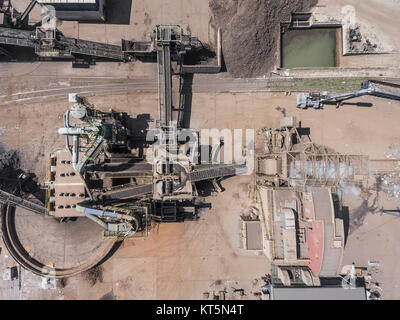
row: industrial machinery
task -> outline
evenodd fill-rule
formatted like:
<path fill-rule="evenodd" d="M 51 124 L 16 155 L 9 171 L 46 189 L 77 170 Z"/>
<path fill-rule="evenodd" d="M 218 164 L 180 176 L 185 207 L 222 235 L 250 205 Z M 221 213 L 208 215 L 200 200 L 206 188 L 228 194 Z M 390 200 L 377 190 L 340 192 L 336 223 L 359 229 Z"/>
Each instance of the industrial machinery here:
<path fill-rule="evenodd" d="M 3 25 L 13 28 L 26 28 L 28 25 L 28 18 L 30 13 L 37 3 L 39 1 L 31 0 L 29 4 L 26 8 L 22 13 L 15 9 L 10 0 L 0 0 L 0 11 L 3 15 Z"/>
<path fill-rule="evenodd" d="M 219 72 L 221 65 L 220 30 L 218 34 L 218 65 L 205 67 L 193 65 L 185 66 L 184 55 L 203 46 L 198 39 L 184 34 L 180 25 L 156 25 L 151 41 L 145 42 L 122 41 L 122 47 L 75 39 L 67 38 L 56 30 L 49 37 L 49 32 L 38 29 L 34 31 L 0 28 L 0 43 L 34 47 L 37 55 L 49 57 L 72 57 L 85 55 L 89 57 L 103 57 L 123 61 L 135 59 L 157 59 L 159 98 L 158 104 L 159 118 L 151 123 L 145 138 L 133 134 L 128 114 L 112 111 L 100 111 L 83 98 L 71 93 L 69 99 L 71 106 L 64 114 L 64 126 L 57 131 L 65 137 L 65 149 L 56 151 L 50 155 L 50 168 L 46 184 L 46 202 L 44 207 L 8 193 L 0 193 L 0 199 L 3 203 L 2 225 L 3 237 L 9 251 L 16 261 L 36 274 L 59 278 L 70 276 L 88 269 L 104 260 L 114 248 L 108 248 L 98 260 L 69 269 L 55 269 L 32 259 L 20 245 L 14 226 L 15 206 L 19 206 L 39 214 L 46 214 L 65 221 L 79 217 L 86 217 L 104 228 L 103 236 L 118 241 L 128 237 L 146 237 L 152 222 L 178 222 L 187 219 L 197 219 L 197 209 L 203 205 L 198 200 L 196 182 L 210 180 L 217 186 L 216 179 L 247 172 L 246 163 L 222 164 L 211 164 L 200 157 L 199 135 L 195 130 L 183 129 L 180 122 L 173 119 L 172 82 L 173 71 L 172 62 L 177 61 L 178 74 L 198 72 Z M 145 158 L 138 149 L 147 150 Z"/>
<path fill-rule="evenodd" d="M 338 107 L 346 100 L 365 95 L 371 95 L 396 100 L 400 100 L 400 84 L 392 83 L 384 81 L 373 80 L 369 80 L 362 83 L 362 87 L 360 90 L 352 92 L 330 96 L 326 92 L 316 93 L 302 93 L 298 94 L 297 99 L 297 107 L 302 109 L 306 109 L 310 107 L 317 109 L 321 109 L 324 104 L 334 103 Z"/>
<path fill-rule="evenodd" d="M 192 159 L 198 159 L 199 147 L 196 143 L 197 139 L 191 144 L 180 138 L 191 134 L 196 136 L 197 132 L 189 129 L 183 136 L 181 130 L 172 125 L 169 117 L 163 117 L 166 113 L 164 107 L 160 109 L 160 119 L 155 122 L 155 126 L 148 131 L 146 139 L 143 143 L 150 144 L 146 159 L 136 156 L 132 141 L 136 138 L 131 136 L 127 123 L 127 115 L 114 112 L 101 112 L 86 104 L 83 99 L 73 94 L 69 97 L 73 106 L 64 114 L 64 127 L 59 129 L 59 133 L 66 138 L 66 151 L 57 151 L 52 156 L 50 178 L 47 184 L 49 191 L 47 206 L 48 213 L 56 217 L 85 216 L 104 227 L 106 236 L 126 237 L 131 236 L 147 227 L 151 219 L 161 222 L 183 221 L 185 218 L 196 219 L 196 199 L 198 195 L 195 182 L 220 178 L 235 175 L 239 169 L 245 170 L 246 164 L 228 164 L 202 165 Z M 165 92 L 170 94 L 170 89 Z"/>
<path fill-rule="evenodd" d="M 48 12 L 43 18 L 47 25 L 35 24 L 30 26 L 28 22 L 30 13 L 37 3 L 45 6 L 48 2 L 32 0 L 22 14 L 18 12 L 9 0 L 0 0 L 0 13 L 3 13 L 3 23 L 0 27 L 0 45 L 5 46 L 0 48 L 0 55 L 4 55 L 10 58 L 14 58 L 14 54 L 8 50 L 8 46 L 31 48 L 34 50 L 34 54 L 40 59 L 48 60 L 53 59 L 66 59 L 73 60 L 73 67 L 88 67 L 94 63 L 94 58 L 109 59 L 119 61 L 130 61 L 130 57 L 126 56 L 122 51 L 120 46 L 88 41 L 65 37 L 56 27 L 55 23 L 48 23 L 52 17 Z M 59 0 L 56 5 L 60 6 L 61 4 Z"/>
<path fill-rule="evenodd" d="M 128 118 L 126 114 L 113 111 L 105 112 L 97 110 L 84 99 L 71 94 L 71 108 L 64 114 L 64 126 L 58 132 L 65 137 L 65 150 L 55 151 L 50 158 L 50 169 L 46 184 L 47 190 L 46 203 L 44 207 L 38 204 L 2 191 L 0 197 L 2 204 L 2 227 L 3 239 L 10 253 L 18 263 L 36 274 L 59 278 L 68 277 L 91 268 L 105 259 L 116 247 L 108 247 L 96 260 L 68 269 L 57 269 L 43 264 L 32 258 L 20 244 L 15 228 L 15 206 L 19 206 L 41 215 L 49 215 L 63 221 L 78 217 L 86 217 L 104 228 L 104 237 L 114 239 L 118 242 L 127 237 L 146 237 L 153 222 L 179 222 L 188 219 L 197 220 L 197 209 L 203 205 L 198 200 L 196 181 L 212 180 L 234 175 L 246 169 L 246 164 L 201 164 L 192 161 L 192 154 L 199 152 L 198 147 L 192 152 L 188 152 L 187 145 L 178 143 L 179 139 L 177 132 L 168 131 L 168 136 L 158 134 L 159 140 L 142 141 L 144 144 L 153 143 L 149 157 L 145 159 L 136 153 L 137 137 L 131 133 Z M 153 137 L 160 132 L 159 121 L 156 121 L 146 137 Z"/>
<path fill-rule="evenodd" d="M 205 49 L 204 45 L 195 37 L 184 34 L 181 25 L 156 25 L 150 41 L 129 41 L 122 39 L 121 46 L 66 37 L 57 29 L 55 24 L 29 26 L 25 20 L 37 1 L 32 1 L 23 14 L 18 13 L 11 5 L 5 6 L 0 5 L 5 16 L 5 22 L 0 28 L 0 46 L 0 54 L 12 58 L 13 54 L 7 50 L 8 46 L 32 48 L 39 60 L 72 60 L 74 67 L 88 67 L 95 64 L 96 59 L 102 59 L 127 62 L 137 59 L 153 60 L 157 59 L 159 66 L 159 77 L 165 72 L 167 80 L 172 61 L 177 61 L 182 73 L 218 73 L 221 68 L 221 32 L 218 30 L 218 65 L 184 65 L 185 54 L 190 51 L 199 52 Z M 167 90 L 170 84 L 166 81 L 163 85 Z M 164 99 L 169 99 L 167 94 Z"/>
<path fill-rule="evenodd" d="M 186 143 L 186 139 L 191 137 L 195 144 L 198 140 L 198 133 L 189 129 L 182 130 L 176 121 L 172 120 L 173 105 L 172 96 L 172 60 L 182 62 L 183 56 L 199 45 L 198 39 L 183 34 L 181 25 L 156 25 L 151 42 L 140 42 L 142 43 L 123 42 L 125 49 L 129 48 L 129 54 L 136 54 L 139 50 L 143 56 L 157 55 L 159 99 L 158 103 L 159 117 L 144 143 L 153 145 L 145 162 L 131 155 L 135 153 L 131 146 L 132 139 L 124 119 L 124 115 L 113 112 L 106 113 L 96 110 L 76 95 L 70 95 L 70 102 L 74 105 L 64 114 L 64 128 L 59 129 L 59 134 L 66 136 L 66 149 L 70 155 L 71 160 L 61 159 L 70 163 L 75 172 L 67 172 L 59 178 L 75 179 L 75 175 L 81 177 L 85 191 L 95 206 L 103 207 L 112 205 L 115 211 L 115 203 L 120 203 L 122 199 L 134 202 L 135 211 L 139 204 L 141 214 L 159 221 L 182 221 L 187 211 L 195 218 L 194 201 L 197 195 L 195 182 L 219 178 L 236 174 L 238 169 L 243 169 L 245 165 L 226 165 L 200 166 L 192 160 L 194 154 L 198 153 L 199 146 Z M 84 206 L 80 204 L 75 207 L 81 214 L 94 216 L 110 217 L 127 220 L 125 216 L 114 216 L 107 210 L 94 211 L 93 207 L 87 208 L 87 202 Z M 62 209 L 72 209 L 72 205 L 56 205 L 48 210 L 55 216 L 72 215 Z M 104 225 L 96 218 L 99 223 L 109 231 L 115 231 L 114 235 L 122 235 L 118 230 L 129 230 L 129 226 L 116 230 L 114 225 Z M 66 156 L 59 153 L 53 155 L 53 169 L 58 160 Z M 55 174 L 51 189 L 57 194 L 57 174 Z M 70 124 L 70 116 L 79 122 L 76 126 Z M 136 227 L 147 224 L 147 218 L 142 224 L 134 222 Z M 82 185 L 76 193 L 83 194 Z M 124 210 L 130 210 L 129 203 Z M 87 142 L 82 145 L 83 138 Z M 188 145 L 191 151 L 186 150 Z M 135 230 L 128 235 L 133 235 Z M 152 204 L 149 208 L 149 200 Z"/>
<path fill-rule="evenodd" d="M 4 14 L 3 24 L 8 27 L 21 29 L 29 27 L 28 24 L 28 19 L 29 15 L 34 8 L 36 4 L 47 6 L 45 7 L 52 6 L 56 11 L 56 17 L 61 20 L 82 21 L 106 21 L 106 0 L 88 0 L 84 1 L 78 0 L 32 0 L 21 14 L 13 5 L 11 0 L 0 0 L 0 13 Z"/>
<path fill-rule="evenodd" d="M 368 176 L 368 157 L 361 155 L 346 155 L 340 154 L 326 147 L 313 143 L 307 134 L 300 133 L 305 128 L 297 128 L 295 117 L 285 117 L 281 119 L 281 124 L 280 128 L 265 130 L 261 130 L 265 143 L 265 153 L 257 157 L 256 172 L 256 180 L 260 185 L 280 187 L 335 186 L 341 183 L 353 182 L 357 180 L 361 180 Z"/>

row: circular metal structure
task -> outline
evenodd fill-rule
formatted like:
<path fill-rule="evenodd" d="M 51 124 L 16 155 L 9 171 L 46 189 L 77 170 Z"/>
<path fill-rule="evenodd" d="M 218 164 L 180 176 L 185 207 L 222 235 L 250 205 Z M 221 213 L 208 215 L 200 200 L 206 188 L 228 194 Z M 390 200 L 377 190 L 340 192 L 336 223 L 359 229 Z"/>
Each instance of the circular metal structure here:
<path fill-rule="evenodd" d="M 67 278 L 88 270 L 103 263 L 117 250 L 121 243 L 121 241 L 109 241 L 99 254 L 89 261 L 74 267 L 64 268 L 54 268 L 39 261 L 29 254 L 19 239 L 16 228 L 16 220 L 15 207 L 9 204 L 1 205 L 2 216 L 1 216 L 3 239 L 7 249 L 16 262 L 18 262 L 21 266 L 35 274 L 41 276 L 53 278 Z"/>
<path fill-rule="evenodd" d="M 70 108 L 71 114 L 72 117 L 78 119 L 83 119 L 86 115 L 86 107 L 83 105 L 79 103 L 74 103 L 72 107 Z"/>

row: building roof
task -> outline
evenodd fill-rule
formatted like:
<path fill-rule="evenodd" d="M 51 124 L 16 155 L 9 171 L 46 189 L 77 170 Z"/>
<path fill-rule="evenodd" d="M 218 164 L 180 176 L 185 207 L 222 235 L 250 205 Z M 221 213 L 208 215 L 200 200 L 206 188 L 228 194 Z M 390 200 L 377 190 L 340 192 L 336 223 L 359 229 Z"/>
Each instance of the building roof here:
<path fill-rule="evenodd" d="M 353 289 L 345 289 L 341 287 L 276 287 L 272 287 L 272 300 L 367 300 L 365 287 L 357 287 Z"/>
<path fill-rule="evenodd" d="M 54 176 L 54 184 L 53 182 L 54 193 L 49 202 L 54 202 L 54 210 L 53 215 L 56 217 L 70 217 L 81 216 L 82 214 L 75 209 L 76 204 L 83 201 L 85 198 L 85 187 L 82 179 L 72 166 L 70 153 L 64 150 L 55 152 L 54 159 L 55 162 L 51 169 Z"/>
<path fill-rule="evenodd" d="M 337 225 L 335 223 L 335 215 L 333 206 L 331 193 L 329 189 L 325 188 L 315 188 L 312 190 L 315 215 L 316 221 L 321 221 L 323 224 L 323 232 L 324 240 L 323 255 L 319 275 L 322 277 L 327 277 L 334 276 L 338 273 L 341 262 L 343 252 L 344 236 L 344 230 L 336 230 Z M 340 239 L 339 243 L 335 242 Z"/>
<path fill-rule="evenodd" d="M 262 248 L 262 235 L 261 226 L 259 221 L 247 221 L 243 223 L 245 223 L 246 239 L 246 249 L 249 250 L 261 250 Z"/>
<path fill-rule="evenodd" d="M 262 195 L 263 208 L 264 214 L 269 215 L 266 219 L 266 233 L 271 234 L 270 239 L 272 244 L 271 259 L 279 265 L 293 265 L 309 267 L 315 275 L 322 277 L 336 277 L 342 259 L 344 239 L 343 221 L 337 218 L 332 198 L 332 193 L 330 187 L 315 187 L 302 190 L 291 188 L 275 188 L 261 187 Z"/>

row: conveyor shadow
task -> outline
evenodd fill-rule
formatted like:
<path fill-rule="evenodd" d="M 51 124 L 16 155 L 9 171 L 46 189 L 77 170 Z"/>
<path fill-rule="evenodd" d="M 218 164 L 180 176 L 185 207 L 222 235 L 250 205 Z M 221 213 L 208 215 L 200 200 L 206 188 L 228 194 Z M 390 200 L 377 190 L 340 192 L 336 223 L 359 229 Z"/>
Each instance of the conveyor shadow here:
<path fill-rule="evenodd" d="M 132 0 L 109 0 L 107 1 L 106 10 L 106 23 L 109 24 L 116 24 L 129 25 L 130 23 L 132 4 Z"/>
<path fill-rule="evenodd" d="M 143 156 L 144 149 L 149 146 L 149 142 L 146 139 L 148 133 L 149 127 L 149 121 L 151 121 L 150 114 L 140 114 L 135 118 L 130 117 L 128 114 L 124 114 L 123 120 L 130 133 L 130 144 L 132 148 L 137 148 L 139 152 L 139 157 Z"/>
<path fill-rule="evenodd" d="M 180 128 L 190 128 L 191 113 L 192 105 L 192 90 L 193 80 L 194 74 L 183 74 L 180 79 L 181 83 L 179 103 L 179 113 L 178 117 L 180 124 Z"/>

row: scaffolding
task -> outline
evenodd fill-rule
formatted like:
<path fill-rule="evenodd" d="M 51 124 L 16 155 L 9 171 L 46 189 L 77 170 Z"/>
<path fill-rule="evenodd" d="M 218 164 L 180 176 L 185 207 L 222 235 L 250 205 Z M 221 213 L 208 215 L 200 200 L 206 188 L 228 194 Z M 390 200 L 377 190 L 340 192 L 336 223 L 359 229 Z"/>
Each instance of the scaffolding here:
<path fill-rule="evenodd" d="M 275 184 L 291 186 L 292 187 L 317 186 L 335 186 L 341 183 L 345 183 L 358 181 L 368 177 L 368 157 L 361 155 L 344 155 L 333 151 L 326 147 L 311 142 L 307 142 L 296 145 L 291 151 L 283 151 L 279 153 L 272 153 L 261 156 L 257 159 L 258 165 L 257 176 L 265 183 L 271 182 Z M 263 170 L 263 163 L 268 162 L 276 161 L 275 171 L 269 172 Z"/>

